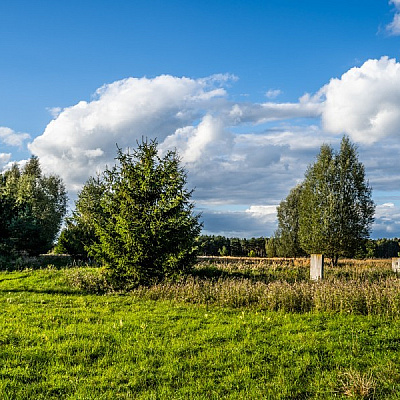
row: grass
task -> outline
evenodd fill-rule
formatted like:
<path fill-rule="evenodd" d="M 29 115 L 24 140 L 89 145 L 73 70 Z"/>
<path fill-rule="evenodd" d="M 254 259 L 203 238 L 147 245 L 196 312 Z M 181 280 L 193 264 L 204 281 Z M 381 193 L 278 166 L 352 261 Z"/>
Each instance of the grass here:
<path fill-rule="evenodd" d="M 309 267 L 304 259 L 289 263 L 251 260 L 235 262 L 229 259 L 218 263 L 199 263 L 192 274 L 176 282 L 167 281 L 148 287 L 141 287 L 129 292 L 134 298 L 152 300 L 175 300 L 187 303 L 214 305 L 226 307 L 243 307 L 259 310 L 294 312 L 310 312 L 321 311 L 373 315 L 400 316 L 400 281 L 396 273 L 392 272 L 390 262 L 374 261 L 365 262 L 349 261 L 335 268 L 326 268 L 326 278 L 321 282 L 313 282 L 309 280 Z M 99 293 L 111 291 L 100 269 L 83 268 L 70 270 L 69 278 L 72 285 L 88 292 Z"/>
<path fill-rule="evenodd" d="M 345 310 L 330 312 L 314 309 L 310 312 L 271 311 L 257 304 L 237 304 L 233 301 L 212 301 L 210 293 L 194 296 L 195 300 L 177 295 L 176 289 L 181 285 L 188 296 L 187 282 L 163 284 L 175 289 L 165 295 L 167 289 L 141 288 L 131 293 L 88 294 L 81 284 L 95 278 L 95 270 L 85 270 L 88 275 L 85 279 L 81 268 L 28 270 L 0 273 L 0 392 L 4 399 L 292 399 L 362 398 L 395 399 L 400 398 L 400 317 L 395 313 L 380 312 L 362 313 Z M 214 285 L 215 291 L 224 284 L 231 296 L 240 285 L 287 285 L 295 289 L 299 285 L 311 285 L 302 271 L 293 271 L 301 266 L 270 265 L 265 267 L 231 263 L 223 265 L 200 264 L 190 279 L 199 286 L 191 286 L 191 292 L 199 291 L 200 286 Z M 329 272 L 326 284 L 340 283 L 348 285 L 349 289 L 366 285 L 386 285 L 397 281 L 387 264 L 359 264 L 357 274 L 352 266 Z M 242 298 L 246 292 L 239 292 L 238 298 Z"/>

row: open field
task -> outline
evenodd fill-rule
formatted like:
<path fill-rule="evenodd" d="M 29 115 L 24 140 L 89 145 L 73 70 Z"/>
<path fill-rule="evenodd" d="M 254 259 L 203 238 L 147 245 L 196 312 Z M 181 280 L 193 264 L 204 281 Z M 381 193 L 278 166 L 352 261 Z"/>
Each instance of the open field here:
<path fill-rule="evenodd" d="M 140 288 L 130 293 L 91 294 L 86 291 L 99 292 L 105 289 L 97 270 L 76 268 L 28 270 L 0 273 L 0 392 L 5 399 L 111 399 L 117 398 L 160 399 L 253 399 L 360 398 L 395 399 L 400 397 L 400 284 L 397 276 L 391 272 L 389 262 L 348 262 L 336 269 L 327 268 L 327 280 L 321 283 L 310 283 L 307 278 L 307 264 L 300 261 L 288 263 L 220 260 L 212 264 L 200 263 L 191 277 L 175 283 L 163 283 L 150 288 Z M 273 303 L 272 296 L 280 297 Z"/>

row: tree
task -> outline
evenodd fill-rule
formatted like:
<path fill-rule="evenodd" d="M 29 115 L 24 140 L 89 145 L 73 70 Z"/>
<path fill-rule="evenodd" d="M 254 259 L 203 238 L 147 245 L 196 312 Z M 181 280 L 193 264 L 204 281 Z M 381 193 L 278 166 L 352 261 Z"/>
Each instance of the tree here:
<path fill-rule="evenodd" d="M 89 250 L 94 244 L 99 242 L 95 230 L 94 219 L 101 215 L 102 211 L 100 201 L 105 189 L 99 177 L 96 178 L 90 177 L 78 195 L 78 199 L 75 203 L 75 208 L 71 216 L 66 219 L 66 226 L 62 231 L 59 237 L 57 245 L 54 250 L 58 253 L 67 253 L 75 259 L 82 259 L 87 260 L 89 257 Z"/>
<path fill-rule="evenodd" d="M 220 249 L 218 250 L 219 254 L 219 255 L 224 257 L 229 255 L 229 252 L 226 246 L 225 245 Z"/>
<path fill-rule="evenodd" d="M 67 193 L 60 177 L 53 175 L 46 176 L 42 174 L 38 158 L 33 156 L 22 169 L 16 164 L 8 171 L 0 175 L 0 219 L 2 227 L 0 231 L 0 251 L 5 255 L 26 253 L 30 255 L 36 255 L 46 252 L 51 249 L 61 226 L 62 220 L 66 212 Z"/>
<path fill-rule="evenodd" d="M 278 228 L 275 233 L 275 237 L 280 239 L 276 243 L 277 247 L 276 250 L 279 256 L 284 257 L 295 257 L 304 255 L 304 251 L 301 248 L 298 235 L 299 229 L 299 205 L 302 192 L 302 185 L 300 184 L 291 190 L 288 196 L 280 204 L 277 208 Z"/>
<path fill-rule="evenodd" d="M 271 258 L 278 257 L 278 248 L 280 243 L 279 242 L 279 237 L 275 236 L 273 236 L 267 240 L 265 245 L 266 253 L 267 257 Z"/>
<path fill-rule="evenodd" d="M 323 253 L 332 259 L 332 263 L 336 266 L 339 256 L 353 256 L 357 250 L 369 236 L 370 231 L 374 218 L 375 205 L 371 197 L 372 190 L 365 178 L 364 166 L 358 160 L 356 148 L 345 135 L 341 142 L 340 152 L 336 154 L 330 146 L 323 145 L 315 163 L 309 167 L 306 173 L 299 205 L 299 229 L 298 234 L 301 247 L 309 253 Z"/>
<path fill-rule="evenodd" d="M 101 211 L 96 211 L 92 219 L 98 241 L 90 246 L 90 253 L 109 267 L 111 277 L 116 284 L 125 285 L 147 284 L 165 277 L 173 277 L 189 270 L 196 260 L 196 239 L 201 231 L 200 215 L 193 215 L 194 204 L 190 201 L 192 193 L 185 188 L 187 179 L 185 171 L 180 165 L 180 160 L 175 151 L 168 151 L 164 157 L 158 156 L 157 141 L 142 141 L 132 153 L 118 150 L 117 163 L 112 169 L 106 169 L 101 178 L 101 183 L 104 189 L 100 201 Z"/>

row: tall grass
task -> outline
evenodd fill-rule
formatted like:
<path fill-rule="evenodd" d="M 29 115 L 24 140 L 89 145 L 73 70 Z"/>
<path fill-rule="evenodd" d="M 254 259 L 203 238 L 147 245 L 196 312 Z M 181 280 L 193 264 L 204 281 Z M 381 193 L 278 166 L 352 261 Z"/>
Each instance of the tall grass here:
<path fill-rule="evenodd" d="M 145 300 L 168 300 L 186 303 L 212 305 L 237 308 L 246 307 L 258 310 L 278 311 L 300 313 L 319 311 L 351 314 L 400 316 L 400 279 L 391 269 L 390 261 L 355 261 L 349 260 L 343 261 L 335 268 L 327 267 L 324 281 L 314 282 L 309 280 L 309 268 L 307 260 L 299 259 L 286 262 L 241 261 L 237 262 L 232 261 L 202 262 L 197 265 L 192 274 L 177 281 L 166 281 L 147 287 L 138 287 L 128 292 L 132 297 Z M 72 285 L 88 292 L 99 293 L 113 291 L 101 271 L 94 269 L 75 269 L 68 272 L 68 279 Z"/>

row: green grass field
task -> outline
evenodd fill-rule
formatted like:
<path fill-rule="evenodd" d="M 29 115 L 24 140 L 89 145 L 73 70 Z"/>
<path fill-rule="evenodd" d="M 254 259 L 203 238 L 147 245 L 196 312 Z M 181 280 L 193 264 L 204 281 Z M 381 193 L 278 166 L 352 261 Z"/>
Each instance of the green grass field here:
<path fill-rule="evenodd" d="M 289 312 L 271 311 L 265 302 L 237 302 L 247 294 L 240 289 L 245 283 L 255 285 L 288 285 L 296 289 L 301 283 L 305 294 L 314 284 L 307 282 L 305 266 L 249 266 L 227 264 L 199 267 L 191 281 L 164 285 L 123 294 L 87 294 L 76 281 L 83 269 L 43 269 L 0 273 L 0 393 L 2 399 L 316 399 L 358 398 L 400 399 L 400 316 L 395 312 L 386 313 L 382 304 L 373 308 L 344 308 L 329 312 L 317 307 Z M 383 290 L 389 286 L 392 294 L 398 278 L 391 274 L 388 265 L 356 267 L 357 276 L 343 268 L 327 275 L 327 282 L 344 282 L 349 292 L 354 287 L 358 294 L 362 285 L 381 285 Z M 223 302 L 215 293 L 222 288 L 230 300 Z M 188 296 L 188 291 L 203 291 L 201 295 Z M 259 296 L 265 296 L 265 287 Z"/>

